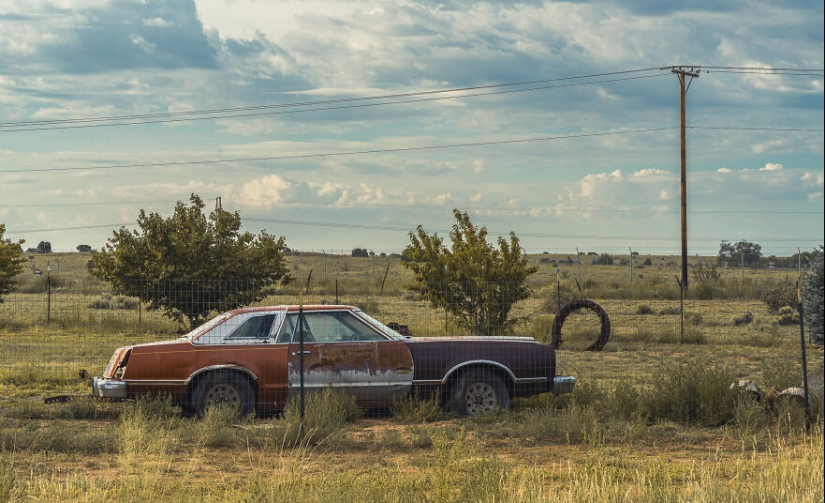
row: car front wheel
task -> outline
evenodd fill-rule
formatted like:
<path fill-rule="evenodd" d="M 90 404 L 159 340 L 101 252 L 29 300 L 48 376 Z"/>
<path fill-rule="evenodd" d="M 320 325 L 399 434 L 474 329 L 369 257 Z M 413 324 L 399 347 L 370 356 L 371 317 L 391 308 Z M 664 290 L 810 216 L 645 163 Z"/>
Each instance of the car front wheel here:
<path fill-rule="evenodd" d="M 509 393 L 503 381 L 492 372 L 484 370 L 469 370 L 456 383 L 457 388 L 454 394 L 455 407 L 459 415 L 473 416 L 490 413 L 498 409 L 508 409 L 510 400 Z"/>
<path fill-rule="evenodd" d="M 211 407 L 226 407 L 236 412 L 238 416 L 242 417 L 251 413 L 254 408 L 254 394 L 251 386 L 246 378 L 237 373 L 225 372 L 213 372 L 204 377 L 195 388 L 193 395 L 193 407 L 198 415 L 202 415 Z"/>

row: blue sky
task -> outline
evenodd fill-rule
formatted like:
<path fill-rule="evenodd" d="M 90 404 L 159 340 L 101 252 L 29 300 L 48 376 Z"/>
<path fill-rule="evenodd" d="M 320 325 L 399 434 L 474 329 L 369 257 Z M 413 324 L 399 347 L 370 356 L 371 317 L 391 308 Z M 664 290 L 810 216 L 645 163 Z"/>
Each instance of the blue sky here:
<path fill-rule="evenodd" d="M 246 230 L 284 236 L 290 248 L 344 253 L 356 247 L 389 253 L 402 251 L 416 226 L 447 236 L 457 207 L 494 237 L 514 231 L 528 253 L 589 251 L 680 254 L 679 87 L 670 65 L 698 65 L 700 73 L 687 92 L 688 231 L 689 254 L 716 254 L 721 240 L 761 243 L 764 253 L 787 256 L 823 243 L 823 2 L 714 1 L 414 2 L 211 0 L 6 0 L 0 4 L 0 218 L 9 239 L 25 239 L 27 247 L 48 240 L 56 251 L 73 251 L 80 243 L 100 248 L 120 225 L 133 228 L 140 210 L 168 215 L 177 201 L 197 192 L 211 209 L 219 196 L 224 209 L 240 212 Z"/>

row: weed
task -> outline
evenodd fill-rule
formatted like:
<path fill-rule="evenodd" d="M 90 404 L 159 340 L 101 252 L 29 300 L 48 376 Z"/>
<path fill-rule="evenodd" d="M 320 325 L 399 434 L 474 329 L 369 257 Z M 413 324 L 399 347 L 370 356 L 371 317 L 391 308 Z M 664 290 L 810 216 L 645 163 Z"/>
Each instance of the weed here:
<path fill-rule="evenodd" d="M 671 364 L 660 368 L 652 380 L 647 391 L 641 398 L 644 413 L 652 420 L 664 419 L 706 426 L 719 426 L 733 419 L 736 402 L 736 390 L 730 388 L 730 383 L 734 381 L 734 373 L 727 369 L 716 369 L 701 360 L 684 364 Z"/>
<path fill-rule="evenodd" d="M 306 394 L 304 408 L 304 417 L 302 421 L 300 407 L 300 397 L 296 396 L 289 399 L 285 406 L 282 419 L 273 421 L 272 433 L 280 444 L 289 446 L 304 445 L 316 445 L 323 441 L 334 444 L 342 442 L 345 437 L 344 426 L 361 416 L 363 412 L 357 405 L 354 398 L 350 395 L 336 392 L 331 389 L 326 389 L 320 392 Z"/>
<path fill-rule="evenodd" d="M 404 423 L 424 423 L 440 420 L 444 415 L 439 392 L 427 398 L 421 398 L 417 395 L 411 395 L 403 397 L 393 396 L 393 401 L 390 411 L 396 421 Z"/>

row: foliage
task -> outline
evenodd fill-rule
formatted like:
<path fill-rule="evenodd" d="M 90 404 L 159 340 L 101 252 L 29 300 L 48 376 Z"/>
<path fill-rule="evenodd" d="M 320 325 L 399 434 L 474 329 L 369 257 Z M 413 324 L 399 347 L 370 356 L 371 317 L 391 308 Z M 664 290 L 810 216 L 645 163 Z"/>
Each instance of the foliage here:
<path fill-rule="evenodd" d="M 37 253 L 46 254 L 52 253 L 52 247 L 50 242 L 42 241 L 40 242 L 39 242 L 36 249 Z"/>
<path fill-rule="evenodd" d="M 405 265 L 414 272 L 415 282 L 410 288 L 428 300 L 433 307 L 441 307 L 457 318 L 462 326 L 471 330 L 477 335 L 489 335 L 500 334 L 512 326 L 516 320 L 507 320 L 515 302 L 529 297 L 529 290 L 524 281 L 538 269 L 530 264 L 523 254 L 517 237 L 511 231 L 509 244 L 503 237 L 498 237 L 498 250 L 486 242 L 487 232 L 485 227 L 478 228 L 472 224 L 468 215 L 455 209 L 454 214 L 456 221 L 450 234 L 452 248 L 448 249 L 437 234 L 428 235 L 420 225 L 415 233 L 409 233 L 411 243 L 406 248 L 404 254 L 412 260 Z"/>
<path fill-rule="evenodd" d="M 85 244 L 81 244 L 76 247 L 76 250 L 81 253 L 88 253 L 92 251 L 92 247 L 89 245 Z"/>
<path fill-rule="evenodd" d="M 148 310 L 162 310 L 167 317 L 196 324 L 205 320 L 213 310 L 224 311 L 257 302 L 272 294 L 278 282 L 288 281 L 289 277 L 284 254 L 285 248 L 284 237 L 277 239 L 263 230 L 259 236 L 240 232 L 241 222 L 239 214 L 217 209 L 206 217 L 203 212 L 204 202 L 195 194 L 191 194 L 189 207 L 179 200 L 172 216 L 167 219 L 156 213 L 147 214 L 142 209 L 138 219 L 139 231 L 129 231 L 125 227 L 116 232 L 100 252 L 92 252 L 94 266 L 88 269 L 94 276 L 111 284 L 113 293 L 135 297 L 146 303 Z"/>
<path fill-rule="evenodd" d="M 403 397 L 394 397 L 390 411 L 396 421 L 404 423 L 425 423 L 439 420 L 444 417 L 444 412 L 441 406 L 441 397 L 439 392 L 432 396 L 423 398 L 415 394 Z"/>
<path fill-rule="evenodd" d="M 734 380 L 734 371 L 724 368 L 714 368 L 705 362 L 697 361 L 688 363 L 663 365 L 652 379 L 647 392 L 641 398 L 646 414 L 650 421 L 669 420 L 707 426 L 719 426 L 734 418 L 737 390 L 729 387 Z"/>
<path fill-rule="evenodd" d="M 366 249 L 358 248 L 354 248 L 351 253 L 352 258 L 353 257 L 362 257 L 367 258 L 372 254 Z"/>
<path fill-rule="evenodd" d="M 699 262 L 701 263 L 694 264 L 691 270 L 691 277 L 694 283 L 707 284 L 709 285 L 717 283 L 720 279 L 721 275 L 715 264 L 710 264 Z"/>
<path fill-rule="evenodd" d="M 19 275 L 23 270 L 23 264 L 26 260 L 23 254 L 22 247 L 24 240 L 20 240 L 16 243 L 8 239 L 4 238 L 5 228 L 5 224 L 0 224 L 0 302 L 2 304 L 4 295 L 15 291 L 16 287 L 15 277 Z"/>
<path fill-rule="evenodd" d="M 744 240 L 742 240 L 734 244 L 727 241 L 721 241 L 718 258 L 721 263 L 725 263 L 731 266 L 740 266 L 744 261 L 744 265 L 749 267 L 757 265 L 762 256 L 761 245 Z"/>
<path fill-rule="evenodd" d="M 825 248 L 821 244 L 819 250 L 814 250 L 811 254 L 811 271 L 805 275 L 802 282 L 803 296 L 803 313 L 807 321 L 811 336 L 814 341 L 822 345 L 825 341 L 824 328 L 823 329 L 825 314 L 825 299 L 824 295 L 825 287 L 825 274 L 823 271 L 823 264 L 825 261 Z"/>
<path fill-rule="evenodd" d="M 768 290 L 762 295 L 760 300 L 766 304 L 771 311 L 778 312 L 781 308 L 786 307 L 796 308 L 798 304 L 797 286 L 786 276 L 783 281 Z"/>

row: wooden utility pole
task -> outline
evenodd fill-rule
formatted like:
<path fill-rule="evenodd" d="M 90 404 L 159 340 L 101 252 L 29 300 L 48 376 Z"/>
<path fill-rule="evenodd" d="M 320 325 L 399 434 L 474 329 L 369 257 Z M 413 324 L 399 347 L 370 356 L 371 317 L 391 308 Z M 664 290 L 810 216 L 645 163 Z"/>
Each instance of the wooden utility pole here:
<path fill-rule="evenodd" d="M 687 69 L 684 67 L 675 67 L 670 70 L 677 75 L 680 85 L 680 128 L 681 164 L 681 252 L 682 259 L 681 268 L 681 286 L 682 290 L 686 291 L 688 287 L 688 265 L 687 234 L 687 205 L 686 198 L 687 194 L 686 183 L 686 109 L 685 104 L 687 92 L 693 79 L 700 76 L 694 68 Z"/>

